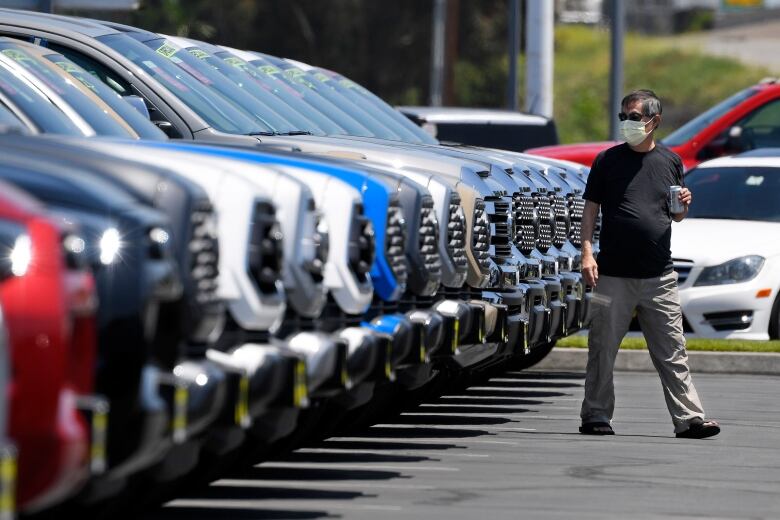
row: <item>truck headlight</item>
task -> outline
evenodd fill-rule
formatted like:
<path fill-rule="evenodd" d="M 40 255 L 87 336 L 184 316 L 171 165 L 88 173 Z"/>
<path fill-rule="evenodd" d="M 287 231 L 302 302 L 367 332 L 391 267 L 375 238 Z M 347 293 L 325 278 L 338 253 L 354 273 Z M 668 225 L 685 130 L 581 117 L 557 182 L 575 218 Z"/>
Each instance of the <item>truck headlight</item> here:
<path fill-rule="evenodd" d="M 105 230 L 99 241 L 100 261 L 103 265 L 110 265 L 118 258 L 121 247 L 121 238 L 119 232 L 116 228 L 110 228 Z"/>
<path fill-rule="evenodd" d="M 17 237 L 10 253 L 11 271 L 14 276 L 24 276 L 28 270 L 32 257 L 32 244 L 29 236 L 24 234 Z"/>
<path fill-rule="evenodd" d="M 757 276 L 764 264 L 765 260 L 763 257 L 756 255 L 751 255 L 733 259 L 721 264 L 704 268 L 694 284 L 694 286 L 699 286 L 720 285 L 738 283 L 749 281 Z"/>

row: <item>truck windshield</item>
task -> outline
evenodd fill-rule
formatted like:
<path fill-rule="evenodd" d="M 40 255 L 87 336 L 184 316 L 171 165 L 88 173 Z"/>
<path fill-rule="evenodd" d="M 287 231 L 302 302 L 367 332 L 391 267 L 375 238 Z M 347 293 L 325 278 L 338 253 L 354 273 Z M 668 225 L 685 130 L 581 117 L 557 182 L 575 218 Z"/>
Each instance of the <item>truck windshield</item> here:
<path fill-rule="evenodd" d="M 190 74 L 208 88 L 215 90 L 231 101 L 244 112 L 258 119 L 277 133 L 289 133 L 298 129 L 278 113 L 262 99 L 249 94 L 212 67 L 185 50 L 163 38 L 142 42 L 148 47 L 168 59 L 177 66 Z"/>
<path fill-rule="evenodd" d="M 5 98 L 6 102 L 14 106 L 32 122 L 40 132 L 75 136 L 84 136 L 81 130 L 58 108 L 45 96 L 38 90 L 25 82 L 4 66 L 0 66 L 0 97 Z"/>
<path fill-rule="evenodd" d="M 667 146 L 679 146 L 690 140 L 705 128 L 721 117 L 733 108 L 757 93 L 759 89 L 753 88 L 748 88 L 735 94 L 689 121 L 678 129 L 667 136 L 661 142 Z"/>
<path fill-rule="evenodd" d="M 232 134 L 254 135 L 273 132 L 273 130 L 256 119 L 245 114 L 216 92 L 210 90 L 189 74 L 166 58 L 126 35 L 114 33 L 98 37 L 97 39 L 130 60 L 165 87 L 168 91 L 195 112 L 209 125 L 216 130 Z"/>
<path fill-rule="evenodd" d="M 57 53 L 46 54 L 45 58 L 59 67 L 92 92 L 108 105 L 137 133 L 140 138 L 146 139 L 163 140 L 167 139 L 166 135 L 127 102 L 123 100 L 121 96 L 97 78 L 61 54 Z"/>
<path fill-rule="evenodd" d="M 72 82 L 53 64 L 40 60 L 24 49 L 10 42 L 0 41 L 0 52 L 11 59 L 20 66 L 39 82 L 47 87 L 56 94 L 79 114 L 95 131 L 99 135 L 128 138 L 135 138 L 136 136 L 126 125 L 113 118 L 97 104 L 95 97 L 91 98 L 83 92 Z"/>

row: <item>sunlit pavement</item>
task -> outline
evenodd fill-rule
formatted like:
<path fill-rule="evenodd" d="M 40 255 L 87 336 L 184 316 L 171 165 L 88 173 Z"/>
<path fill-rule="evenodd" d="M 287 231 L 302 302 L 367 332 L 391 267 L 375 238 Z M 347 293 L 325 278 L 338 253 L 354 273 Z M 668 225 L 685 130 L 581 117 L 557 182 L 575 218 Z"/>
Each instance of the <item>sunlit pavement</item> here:
<path fill-rule="evenodd" d="M 447 519 L 542 518 L 576 519 L 581 518 L 708 518 L 778 518 L 780 507 L 780 379 L 769 376 L 736 376 L 694 375 L 694 380 L 709 415 L 722 423 L 722 434 L 707 440 L 675 439 L 655 373 L 620 373 L 616 374 L 617 406 L 614 437 L 586 437 L 577 433 L 583 378 L 581 373 L 510 372 L 483 385 L 420 407 L 391 424 L 378 425 L 353 436 L 336 438 L 220 480 L 199 494 L 178 499 L 143 518 L 170 519 L 437 518 Z"/>

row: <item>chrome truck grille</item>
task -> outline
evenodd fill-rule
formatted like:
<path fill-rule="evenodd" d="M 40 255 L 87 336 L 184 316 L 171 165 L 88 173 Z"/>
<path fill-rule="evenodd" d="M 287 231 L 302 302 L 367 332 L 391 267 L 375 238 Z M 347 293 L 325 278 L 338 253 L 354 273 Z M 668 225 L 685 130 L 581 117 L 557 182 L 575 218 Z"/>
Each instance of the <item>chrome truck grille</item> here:
<path fill-rule="evenodd" d="M 405 225 L 402 211 L 397 202 L 392 202 L 388 208 L 388 214 L 386 228 L 386 237 L 385 252 L 388 264 L 392 270 L 398 284 L 402 285 L 406 283 L 408 274 L 405 253 L 406 236 Z"/>
<path fill-rule="evenodd" d="M 485 211 L 485 204 L 483 200 L 479 200 L 475 201 L 473 228 L 472 231 L 472 248 L 477 262 L 482 269 L 489 269 L 490 263 L 490 236 L 489 231 L 490 223 Z"/>
<path fill-rule="evenodd" d="M 489 211 L 488 218 L 491 224 L 491 230 L 490 243 L 493 248 L 492 251 L 494 256 L 504 258 L 513 256 L 511 248 L 512 242 L 512 220 L 510 210 L 510 204 L 502 200 L 491 200 L 486 206 Z"/>
<path fill-rule="evenodd" d="M 216 220 L 212 206 L 207 202 L 203 201 L 193 209 L 190 218 L 190 223 L 192 231 L 189 244 L 190 260 L 190 273 L 195 290 L 195 298 L 197 303 L 202 305 L 217 301 L 218 278 L 219 270 L 219 251 Z"/>
<path fill-rule="evenodd" d="M 552 242 L 555 247 L 560 249 L 565 243 L 568 237 L 569 215 L 564 198 L 558 195 L 552 197 L 551 203 L 554 214 L 554 221 L 555 225 L 554 229 Z"/>
<path fill-rule="evenodd" d="M 534 199 L 538 216 L 538 226 L 537 247 L 541 253 L 546 253 L 552 245 L 553 234 L 551 209 L 550 200 L 545 194 L 535 194 Z"/>
<path fill-rule="evenodd" d="M 457 269 L 467 269 L 467 261 L 465 249 L 466 244 L 465 239 L 465 218 L 461 206 L 461 200 L 458 194 L 453 191 L 450 198 L 449 213 L 449 219 L 447 225 L 447 251 L 454 264 Z"/>
<path fill-rule="evenodd" d="M 513 197 L 513 207 L 515 219 L 515 243 L 524 255 L 529 255 L 536 246 L 536 233 L 535 222 L 537 215 L 533 199 L 529 196 L 521 193 L 516 193 Z"/>
<path fill-rule="evenodd" d="M 438 253 L 439 225 L 435 214 L 433 200 L 430 198 L 425 198 L 422 202 L 421 214 L 420 218 L 419 241 L 420 254 L 423 260 L 425 269 L 430 276 L 435 277 L 441 277 L 441 260 Z"/>
<path fill-rule="evenodd" d="M 275 209 L 270 203 L 258 201 L 255 205 L 250 230 L 250 241 L 248 251 L 248 266 L 250 275 L 262 293 L 269 294 L 276 292 L 276 282 L 280 280 L 282 275 L 282 262 L 283 252 L 282 235 L 275 217 Z"/>
<path fill-rule="evenodd" d="M 584 214 L 585 200 L 581 198 L 569 195 L 567 201 L 569 212 L 570 227 L 569 232 L 569 239 L 572 244 L 579 249 L 581 246 L 581 235 L 582 221 Z"/>

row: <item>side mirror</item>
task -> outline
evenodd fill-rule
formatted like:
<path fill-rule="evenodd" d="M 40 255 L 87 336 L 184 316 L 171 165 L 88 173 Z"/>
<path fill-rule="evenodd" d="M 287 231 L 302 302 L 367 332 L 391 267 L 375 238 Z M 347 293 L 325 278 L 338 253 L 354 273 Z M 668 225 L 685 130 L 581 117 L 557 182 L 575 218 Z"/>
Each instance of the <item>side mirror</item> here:
<path fill-rule="evenodd" d="M 135 95 L 129 95 L 127 96 L 123 96 L 123 99 L 129 103 L 132 106 L 147 119 L 150 119 L 150 113 L 143 98 L 139 96 Z"/>

